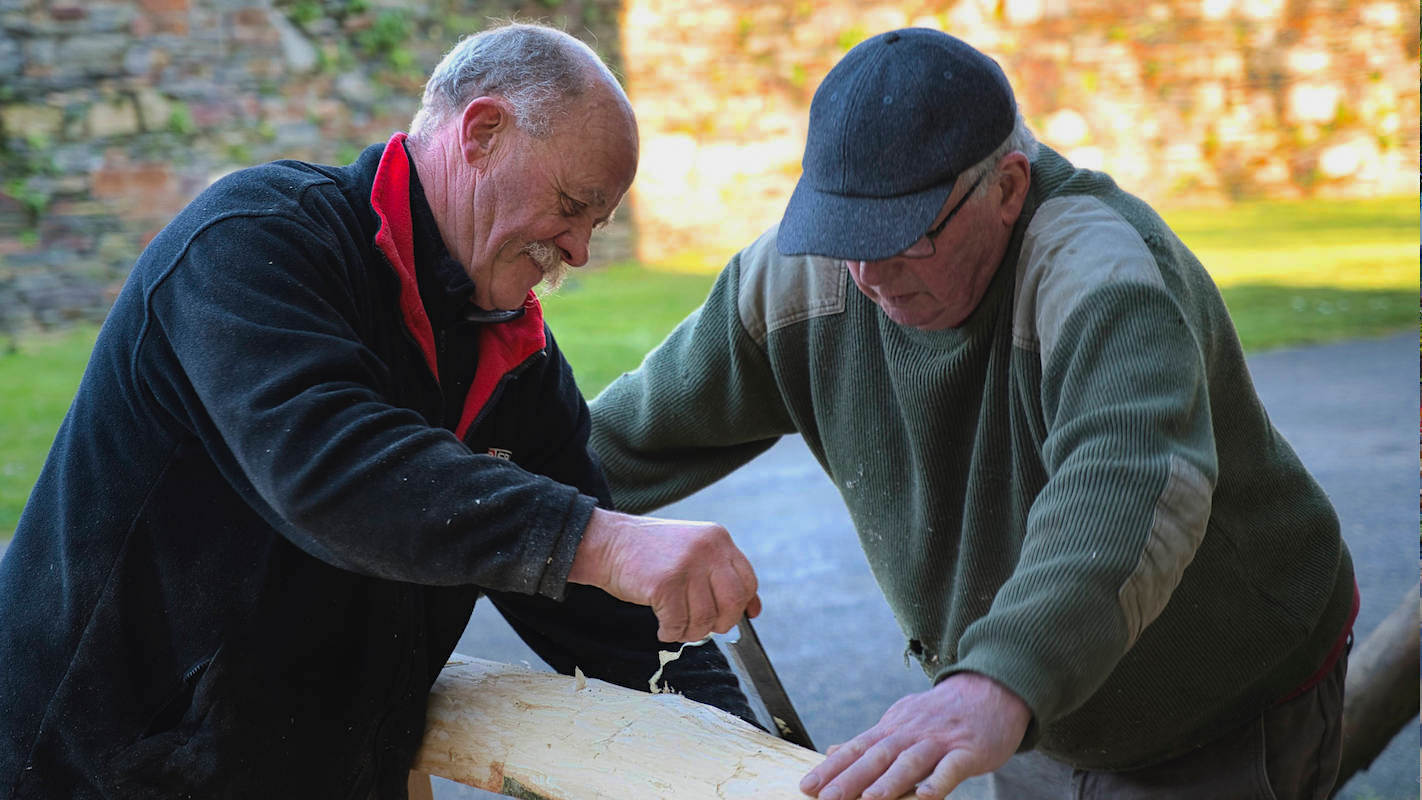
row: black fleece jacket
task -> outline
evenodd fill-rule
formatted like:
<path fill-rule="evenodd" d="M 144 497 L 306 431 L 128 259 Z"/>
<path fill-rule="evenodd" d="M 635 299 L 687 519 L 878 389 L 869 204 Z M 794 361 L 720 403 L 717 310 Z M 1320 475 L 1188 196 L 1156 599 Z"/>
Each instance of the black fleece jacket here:
<path fill-rule="evenodd" d="M 642 689 L 657 665 L 656 623 L 650 611 L 565 579 L 593 506 L 610 502 L 600 470 L 587 448 L 588 410 L 531 294 L 519 319 L 471 325 L 418 280 L 446 257 L 421 200 L 401 134 L 341 169 L 288 161 L 242 170 L 212 185 L 160 233 L 140 257 L 100 333 L 84 378 L 0 567 L 0 798 L 179 797 L 404 797 L 406 773 L 422 735 L 428 690 L 460 636 L 477 597 L 487 594 L 522 637 L 552 666 Z M 732 674 L 714 648 L 690 648 L 667 676 L 686 695 L 749 716 Z M 443 371 L 470 385 L 461 404 L 440 381 Z"/>

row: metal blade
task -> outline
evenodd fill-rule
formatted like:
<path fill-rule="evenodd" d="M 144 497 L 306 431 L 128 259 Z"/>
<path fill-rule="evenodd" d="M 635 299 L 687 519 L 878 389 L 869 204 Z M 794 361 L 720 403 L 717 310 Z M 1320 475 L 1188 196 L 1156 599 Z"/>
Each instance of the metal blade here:
<path fill-rule="evenodd" d="M 765 726 L 787 741 L 814 751 L 815 747 L 801 721 L 748 618 L 744 614 L 738 625 L 739 638 L 733 642 L 718 637 L 734 664 L 770 717 Z"/>

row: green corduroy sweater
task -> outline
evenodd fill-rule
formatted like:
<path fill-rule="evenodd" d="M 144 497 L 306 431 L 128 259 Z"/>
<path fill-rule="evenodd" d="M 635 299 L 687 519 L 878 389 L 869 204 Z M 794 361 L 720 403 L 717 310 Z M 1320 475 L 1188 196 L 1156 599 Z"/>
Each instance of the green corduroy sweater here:
<path fill-rule="evenodd" d="M 731 260 L 704 303 L 632 372 L 621 377 L 593 401 L 593 447 L 602 458 L 618 507 L 641 513 L 686 496 L 748 461 L 784 434 L 798 432 L 842 493 L 873 571 L 923 669 L 937 681 L 961 670 L 988 674 L 1024 699 L 1034 714 L 1026 745 L 1082 769 L 1124 769 L 1169 758 L 1242 723 L 1310 681 L 1345 636 L 1355 610 L 1353 572 L 1331 504 L 1260 406 L 1223 300 L 1205 270 L 1155 213 L 1099 172 L 1079 170 L 1044 146 L 1033 164 L 1031 192 L 1005 258 L 979 307 L 960 328 L 929 333 L 897 325 L 854 288 L 841 261 L 778 255 L 774 228 Z"/>

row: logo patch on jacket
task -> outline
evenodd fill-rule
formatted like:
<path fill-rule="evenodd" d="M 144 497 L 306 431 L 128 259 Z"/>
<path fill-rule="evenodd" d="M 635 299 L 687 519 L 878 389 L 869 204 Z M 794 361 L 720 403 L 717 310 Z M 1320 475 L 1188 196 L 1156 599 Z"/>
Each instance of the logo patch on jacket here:
<path fill-rule="evenodd" d="M 487 450 L 487 454 L 494 457 L 506 460 L 511 460 L 513 455 L 512 451 L 501 448 L 492 447 Z"/>

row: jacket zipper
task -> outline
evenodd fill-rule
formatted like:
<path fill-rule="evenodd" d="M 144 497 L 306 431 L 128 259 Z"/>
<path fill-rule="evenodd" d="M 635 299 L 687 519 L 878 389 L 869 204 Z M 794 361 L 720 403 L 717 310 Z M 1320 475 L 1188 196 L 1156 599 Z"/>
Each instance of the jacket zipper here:
<path fill-rule="evenodd" d="M 215 656 L 209 656 L 192 666 L 182 675 L 181 682 L 185 685 L 194 680 L 206 670 Z"/>

